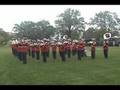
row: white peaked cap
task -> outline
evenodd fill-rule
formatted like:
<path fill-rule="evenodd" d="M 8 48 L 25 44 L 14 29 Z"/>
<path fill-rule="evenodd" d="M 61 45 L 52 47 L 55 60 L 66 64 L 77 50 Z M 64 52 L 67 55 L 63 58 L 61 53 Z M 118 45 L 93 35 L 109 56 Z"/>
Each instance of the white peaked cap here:
<path fill-rule="evenodd" d="M 46 44 L 42 43 L 39 45 L 42 46 Z"/>
<path fill-rule="evenodd" d="M 78 42 L 78 40 L 74 40 L 73 42 Z"/>
<path fill-rule="evenodd" d="M 45 37 L 43 40 L 47 40 Z"/>
<path fill-rule="evenodd" d="M 12 44 L 15 44 L 15 41 L 13 39 Z"/>
<path fill-rule="evenodd" d="M 45 40 L 49 41 L 51 40 L 47 39 Z"/>
<path fill-rule="evenodd" d="M 34 43 L 34 45 L 37 45 L 37 43 Z"/>
<path fill-rule="evenodd" d="M 17 40 L 15 40 L 15 44 L 18 44 L 20 42 Z"/>
<path fill-rule="evenodd" d="M 43 43 L 45 41 L 41 40 L 39 41 Z"/>
<path fill-rule="evenodd" d="M 53 42 L 56 42 L 52 40 L 51 42 L 55 43 Z"/>
<path fill-rule="evenodd" d="M 66 41 L 64 41 L 64 43 L 69 43 Z"/>
<path fill-rule="evenodd" d="M 75 42 L 75 40 L 72 41 Z"/>
<path fill-rule="evenodd" d="M 62 45 L 62 43 L 60 42 L 58 42 L 58 45 Z"/>
<path fill-rule="evenodd" d="M 51 45 L 55 45 L 53 42 Z"/>

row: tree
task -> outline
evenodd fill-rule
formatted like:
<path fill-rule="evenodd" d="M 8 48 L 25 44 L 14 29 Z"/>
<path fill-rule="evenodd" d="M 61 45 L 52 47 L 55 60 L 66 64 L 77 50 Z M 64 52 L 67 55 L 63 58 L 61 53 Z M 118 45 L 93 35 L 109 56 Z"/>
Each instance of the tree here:
<path fill-rule="evenodd" d="M 96 13 L 93 19 L 92 17 L 91 20 L 89 24 L 90 26 L 91 24 L 91 27 L 95 28 L 96 32 L 95 30 L 95 36 L 96 40 L 99 42 L 100 46 L 103 40 L 103 37 L 104 33 L 109 32 L 116 31 L 114 30 L 119 30 L 120 26 L 119 27 L 120 23 L 120 20 L 117 15 L 116 13 L 108 11 L 104 11 L 102 12 Z"/>
<path fill-rule="evenodd" d="M 63 14 L 62 12 L 58 17 L 58 20 L 55 21 L 57 29 L 60 31 L 58 32 L 62 34 L 63 35 L 67 35 L 70 39 L 71 37 L 73 32 L 75 31 L 76 32 L 77 30 L 78 33 L 82 31 L 84 31 L 85 27 L 85 22 L 83 17 L 81 17 L 80 12 L 77 10 L 71 9 L 69 8 L 65 10 Z"/>
<path fill-rule="evenodd" d="M 9 38 L 10 37 L 8 33 L 6 32 L 1 28 L 0 29 L 0 45 L 6 44 L 8 42 Z"/>
<path fill-rule="evenodd" d="M 118 21 L 118 17 L 116 13 L 113 13 L 109 11 L 103 11 L 105 12 L 100 12 L 95 14 L 94 18 L 91 18 L 90 26 L 91 25 L 97 26 L 95 27 L 98 29 L 102 29 L 107 31 L 116 30 L 118 25 L 119 25 Z"/>
<path fill-rule="evenodd" d="M 40 29 L 39 36 L 41 36 L 41 38 L 49 38 L 53 36 L 54 36 L 55 32 L 56 29 L 51 25 L 50 24 L 48 21 L 43 20 L 36 23 L 36 24 L 38 28 L 39 31 Z"/>
<path fill-rule="evenodd" d="M 96 30 L 95 33 L 95 37 L 98 44 L 98 45 L 102 45 L 104 37 L 103 39 L 103 36 L 107 31 L 103 29 L 98 29 L 100 30 Z"/>
<path fill-rule="evenodd" d="M 92 38 L 96 38 L 95 35 L 95 31 L 97 31 L 93 28 L 88 28 L 83 34 L 83 38 L 85 38 L 85 40 L 91 40 Z"/>
<path fill-rule="evenodd" d="M 87 29 L 84 33 L 83 37 L 84 37 L 86 41 L 89 41 L 93 39 L 91 38 L 95 38 L 97 43 L 97 45 L 102 45 L 103 39 L 103 35 L 108 31 L 101 29 L 103 30 L 99 29 L 99 30 L 95 28 L 90 27 L 90 28 Z"/>
<path fill-rule="evenodd" d="M 112 37 L 115 36 L 119 36 L 119 34 L 120 36 L 119 31 L 115 31 L 117 30 L 110 32 Z"/>
<path fill-rule="evenodd" d="M 38 21 L 40 22 L 35 23 L 31 21 L 27 21 L 21 22 L 21 24 L 20 25 L 16 24 L 15 23 L 14 32 L 16 33 L 16 37 L 22 38 L 25 37 L 32 39 L 37 39 L 50 38 L 53 34 L 54 36 L 55 28 L 51 25 L 50 24 L 48 21 L 42 20 L 43 21 Z"/>
<path fill-rule="evenodd" d="M 33 32 L 34 34 L 34 29 L 33 29 L 35 25 L 35 23 L 31 21 L 23 21 L 25 22 L 21 22 L 20 24 L 15 24 L 14 29 L 13 27 L 13 31 L 16 33 L 16 37 L 21 38 L 26 37 L 31 38 L 35 37 L 34 36 Z"/>

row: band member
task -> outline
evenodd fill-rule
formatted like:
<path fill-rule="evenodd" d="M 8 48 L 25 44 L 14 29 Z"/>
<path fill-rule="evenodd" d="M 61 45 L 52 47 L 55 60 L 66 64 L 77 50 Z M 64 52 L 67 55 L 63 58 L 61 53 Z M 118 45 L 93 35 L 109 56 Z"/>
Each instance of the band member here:
<path fill-rule="evenodd" d="M 13 45 L 12 43 L 12 51 L 14 56 L 17 56 L 17 51 L 18 43 L 16 42 L 15 41 Z"/>
<path fill-rule="evenodd" d="M 46 51 L 47 49 L 46 56 L 49 57 L 50 47 L 48 40 L 46 43 L 45 41 Z"/>
<path fill-rule="evenodd" d="M 28 53 L 30 57 L 31 55 L 31 46 L 29 41 L 28 46 Z"/>
<path fill-rule="evenodd" d="M 78 41 L 77 40 L 73 40 L 72 47 L 72 55 L 75 56 L 77 52 L 77 45 Z"/>
<path fill-rule="evenodd" d="M 40 54 L 39 56 L 40 52 L 40 48 L 38 43 L 36 43 L 35 47 L 36 59 L 39 60 L 40 58 Z"/>
<path fill-rule="evenodd" d="M 45 43 L 41 43 L 41 53 L 43 58 L 43 62 L 47 62 L 47 49 Z"/>
<path fill-rule="evenodd" d="M 94 59 L 95 57 L 96 47 L 96 43 L 94 39 L 91 45 L 91 58 Z"/>
<path fill-rule="evenodd" d="M 54 41 L 51 45 L 52 53 L 54 61 L 56 58 L 56 54 L 57 46 L 55 42 Z"/>
<path fill-rule="evenodd" d="M 34 42 L 31 47 L 32 51 L 32 58 L 35 58 L 35 47 Z"/>
<path fill-rule="evenodd" d="M 67 50 L 68 58 L 72 57 L 71 56 L 71 43 L 69 41 L 66 46 L 67 48 Z"/>
<path fill-rule="evenodd" d="M 84 46 L 83 45 L 83 41 L 81 39 L 77 46 L 78 59 L 79 60 L 81 60 L 82 55 L 83 51 L 82 53 Z"/>
<path fill-rule="evenodd" d="M 82 58 L 84 55 L 86 57 L 87 56 L 85 50 L 85 42 L 86 41 L 82 40 L 82 56 L 81 54 Z"/>
<path fill-rule="evenodd" d="M 103 43 L 103 48 L 104 56 L 107 60 L 108 56 L 108 40 L 105 39 Z"/>
<path fill-rule="evenodd" d="M 64 52 L 65 56 L 67 53 L 67 46 L 68 42 L 66 41 L 63 42 L 63 43 L 65 51 Z"/>
<path fill-rule="evenodd" d="M 15 41 L 13 40 L 11 44 L 12 54 L 15 55 L 15 47 L 14 49 L 15 45 Z"/>
<path fill-rule="evenodd" d="M 18 56 L 18 58 L 21 62 L 22 60 L 22 43 L 19 43 L 18 46 L 17 50 Z"/>
<path fill-rule="evenodd" d="M 59 49 L 59 53 L 62 61 L 66 61 L 65 54 L 65 48 L 63 43 L 61 42 L 59 42 L 58 45 Z"/>
<path fill-rule="evenodd" d="M 18 48 L 20 44 L 17 40 L 15 41 L 16 40 L 12 41 L 11 47 L 12 49 L 12 54 L 19 59 L 19 48 Z"/>
<path fill-rule="evenodd" d="M 22 46 L 22 54 L 21 52 L 22 56 L 21 54 L 23 63 L 24 64 L 28 63 L 27 62 L 27 54 L 28 48 L 26 44 L 24 43 Z"/>

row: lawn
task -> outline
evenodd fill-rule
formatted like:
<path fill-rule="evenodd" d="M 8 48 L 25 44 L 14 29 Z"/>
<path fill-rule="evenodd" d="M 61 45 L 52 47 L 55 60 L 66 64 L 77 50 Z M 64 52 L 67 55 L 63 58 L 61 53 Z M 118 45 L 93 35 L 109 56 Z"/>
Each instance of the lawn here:
<path fill-rule="evenodd" d="M 102 51 L 102 47 L 97 48 L 96 54 L 96 58 L 97 59 L 93 60 L 89 57 L 85 57 L 80 61 L 78 61 L 76 57 L 72 57 L 71 59 L 67 59 L 67 61 L 65 62 L 61 62 L 61 61 L 58 54 L 58 56 L 56 61 L 54 62 L 51 55 L 47 63 L 44 63 L 41 58 L 38 62 L 36 59 L 32 59 L 31 57 L 28 57 L 28 62 L 27 64 L 23 64 L 11 54 L 11 48 L 7 47 L 0 47 L 0 85 L 43 85 L 120 85 L 120 47 L 110 47 L 109 50 L 109 56 L 108 60 L 105 61 Z"/>

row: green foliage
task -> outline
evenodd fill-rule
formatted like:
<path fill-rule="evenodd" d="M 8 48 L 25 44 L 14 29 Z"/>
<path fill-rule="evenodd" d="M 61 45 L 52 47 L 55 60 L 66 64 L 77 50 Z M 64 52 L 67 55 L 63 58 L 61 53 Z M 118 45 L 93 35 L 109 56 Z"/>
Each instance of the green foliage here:
<path fill-rule="evenodd" d="M 85 27 L 85 22 L 83 17 L 81 17 L 80 12 L 77 10 L 71 9 L 69 8 L 67 9 L 62 13 L 58 16 L 58 20 L 55 21 L 56 25 L 57 28 L 62 35 L 67 35 L 70 39 L 72 37 L 72 33 L 76 32 L 77 31 L 82 32 L 80 31 L 84 31 Z"/>
<path fill-rule="evenodd" d="M 9 34 L 6 32 L 1 28 L 0 31 L 0 45 L 5 45 L 8 41 L 10 38 Z"/>
<path fill-rule="evenodd" d="M 92 40 L 90 39 L 95 38 L 98 46 L 99 44 L 101 46 L 103 43 L 103 38 L 104 40 L 103 36 L 107 31 L 108 30 L 100 29 L 89 28 L 88 30 L 84 32 L 84 38 L 87 40 Z"/>
<path fill-rule="evenodd" d="M 79 39 L 80 33 L 78 32 L 73 31 L 72 34 L 71 38 L 74 39 Z"/>
<path fill-rule="evenodd" d="M 108 31 L 104 30 L 99 29 L 101 30 L 96 30 L 95 33 L 96 40 L 101 42 L 104 38 L 103 39 L 103 35 Z"/>
<path fill-rule="evenodd" d="M 95 29 L 91 27 L 92 28 L 89 28 L 84 32 L 83 37 L 84 38 L 87 40 L 90 40 L 92 38 L 96 38 L 95 33 L 96 29 Z"/>
<path fill-rule="evenodd" d="M 113 13 L 109 11 L 103 11 L 105 12 L 100 12 L 95 14 L 94 18 L 91 18 L 91 20 L 90 24 L 92 25 L 96 25 L 96 28 L 99 29 L 107 30 L 108 31 L 120 29 L 116 27 L 120 25 L 118 19 L 119 21 L 117 14 L 115 13 Z"/>
<path fill-rule="evenodd" d="M 25 37 L 32 39 L 38 39 L 49 38 L 54 35 L 55 31 L 55 28 L 54 27 L 50 25 L 48 21 L 42 20 L 43 21 L 38 21 L 40 22 L 35 23 L 31 21 L 27 21 L 21 22 L 21 24 L 20 25 L 16 24 L 15 23 L 14 32 L 16 33 L 16 37 L 20 38 Z"/>

